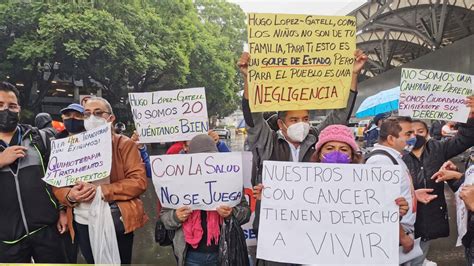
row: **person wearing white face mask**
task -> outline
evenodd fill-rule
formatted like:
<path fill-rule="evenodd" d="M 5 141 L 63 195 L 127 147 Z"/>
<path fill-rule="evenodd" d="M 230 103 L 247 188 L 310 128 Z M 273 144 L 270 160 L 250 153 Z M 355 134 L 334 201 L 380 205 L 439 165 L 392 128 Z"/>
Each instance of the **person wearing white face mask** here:
<path fill-rule="evenodd" d="M 89 183 L 81 182 L 72 187 L 58 188 L 52 190 L 60 203 L 68 207 L 68 226 L 72 236 L 78 244 L 85 259 L 88 264 L 94 264 L 94 257 L 92 253 L 89 236 L 89 210 L 91 202 L 95 196 L 97 186 L 101 186 L 102 199 L 109 203 L 113 217 L 121 264 L 131 264 L 133 241 L 133 232 L 144 225 L 149 220 L 144 211 L 143 204 L 139 197 L 147 189 L 147 179 L 144 165 L 137 146 L 135 142 L 126 136 L 112 133 L 112 168 L 109 177 Z M 99 97 L 89 98 L 84 107 L 84 129 L 90 130 L 110 122 L 114 123 L 115 117 L 111 107 L 107 100 Z"/>
<path fill-rule="evenodd" d="M 315 151 L 314 147 L 318 139 L 319 132 L 329 125 L 336 124 L 346 124 L 350 117 L 354 105 L 357 92 L 357 77 L 367 60 L 367 56 L 361 51 L 357 50 L 354 54 L 353 76 L 352 77 L 351 90 L 346 108 L 334 110 L 329 114 L 323 122 L 316 127 L 311 127 L 309 123 L 309 110 L 300 110 L 282 111 L 278 112 L 278 131 L 273 131 L 263 117 L 263 113 L 251 113 L 248 100 L 248 85 L 247 81 L 248 65 L 251 56 L 247 53 L 243 53 L 238 63 L 240 69 L 244 79 L 244 96 L 242 102 L 242 108 L 247 126 L 248 138 L 248 142 L 253 155 L 252 183 L 255 189 L 262 189 L 262 165 L 265 160 L 302 162 L 309 162 L 312 156 Z M 260 208 L 260 201 L 257 199 L 253 228 L 258 237 L 259 216 Z M 266 261 L 260 261 L 257 265 L 283 265 L 280 263 Z"/>

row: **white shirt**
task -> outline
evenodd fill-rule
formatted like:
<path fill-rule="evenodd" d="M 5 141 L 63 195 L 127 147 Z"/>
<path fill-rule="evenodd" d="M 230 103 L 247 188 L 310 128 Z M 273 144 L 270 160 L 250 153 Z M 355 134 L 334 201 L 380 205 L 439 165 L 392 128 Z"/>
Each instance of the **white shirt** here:
<path fill-rule="evenodd" d="M 411 176 L 407 166 L 402 159 L 402 154 L 396 150 L 392 148 L 375 143 L 373 151 L 378 150 L 384 150 L 388 152 L 397 160 L 398 164 L 402 167 L 402 171 L 403 177 L 400 181 L 400 191 L 401 196 L 405 198 L 408 203 L 409 209 L 406 215 L 402 217 L 400 223 L 405 231 L 410 233 L 414 232 L 414 226 L 416 219 L 416 215 L 417 203 Z M 388 157 L 384 155 L 374 155 L 369 158 L 366 162 L 366 164 L 387 165 L 393 165 L 392 160 Z"/>
<path fill-rule="evenodd" d="M 297 146 L 299 147 L 295 147 L 294 144 L 291 143 L 287 140 L 286 139 L 283 134 L 282 134 L 281 131 L 278 132 L 288 144 L 289 145 L 292 157 L 292 161 L 295 162 L 299 162 L 300 145 Z"/>

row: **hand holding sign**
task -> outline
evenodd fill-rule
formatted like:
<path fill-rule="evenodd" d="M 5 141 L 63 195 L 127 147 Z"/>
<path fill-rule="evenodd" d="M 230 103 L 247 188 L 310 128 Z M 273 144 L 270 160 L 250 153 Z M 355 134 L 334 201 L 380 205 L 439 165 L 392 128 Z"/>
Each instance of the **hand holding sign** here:
<path fill-rule="evenodd" d="M 187 220 L 190 215 L 191 215 L 192 211 L 189 207 L 185 206 L 178 208 L 175 212 L 177 219 L 183 223 Z"/>
<path fill-rule="evenodd" d="M 225 205 L 222 205 L 218 207 L 217 206 L 216 210 L 221 217 L 224 218 L 228 218 L 232 213 L 233 208 Z"/>
<path fill-rule="evenodd" d="M 237 64 L 237 65 L 239 68 L 241 73 L 246 80 L 248 73 L 248 63 L 250 59 L 250 54 L 247 52 L 243 52 Z"/>
<path fill-rule="evenodd" d="M 88 202 L 94 199 L 96 191 L 96 186 L 91 184 L 79 181 L 75 186 L 73 186 L 67 196 L 71 201 L 72 202 Z"/>
<path fill-rule="evenodd" d="M 244 99 L 248 100 L 249 99 L 248 88 L 248 65 L 250 58 L 250 54 L 247 52 L 243 52 L 237 64 L 239 68 L 242 75 L 242 77 L 244 80 L 244 91 L 243 95 Z"/>
<path fill-rule="evenodd" d="M 467 103 L 466 103 L 468 107 L 469 109 L 470 107 L 470 118 L 473 118 L 474 116 L 474 96 L 470 96 L 468 97 L 467 98 Z"/>
<path fill-rule="evenodd" d="M 408 203 L 404 197 L 400 197 L 396 199 L 395 202 L 399 207 L 400 218 L 401 217 L 402 217 L 407 213 L 409 208 Z"/>
<path fill-rule="evenodd" d="M 262 185 L 261 183 L 253 187 L 253 192 L 254 198 L 258 199 L 256 200 L 261 200 L 261 196 L 263 188 L 264 188 L 263 183 Z"/>
<path fill-rule="evenodd" d="M 357 77 L 357 76 L 360 72 L 364 66 L 368 59 L 368 57 L 362 50 L 358 49 L 354 51 L 354 54 L 355 60 L 353 68 L 353 74 L 355 74 L 356 79 Z"/>

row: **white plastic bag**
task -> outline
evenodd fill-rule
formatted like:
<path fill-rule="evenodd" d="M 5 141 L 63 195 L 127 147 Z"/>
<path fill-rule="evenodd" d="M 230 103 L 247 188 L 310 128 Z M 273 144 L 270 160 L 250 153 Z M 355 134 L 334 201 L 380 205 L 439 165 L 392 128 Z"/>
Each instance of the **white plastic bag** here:
<path fill-rule="evenodd" d="M 121 265 L 120 257 L 114 224 L 113 221 L 109 204 L 102 199 L 102 193 L 101 188 L 99 185 L 97 188 L 95 197 L 92 202 L 89 212 L 89 232 L 90 242 L 95 264 L 114 264 Z"/>

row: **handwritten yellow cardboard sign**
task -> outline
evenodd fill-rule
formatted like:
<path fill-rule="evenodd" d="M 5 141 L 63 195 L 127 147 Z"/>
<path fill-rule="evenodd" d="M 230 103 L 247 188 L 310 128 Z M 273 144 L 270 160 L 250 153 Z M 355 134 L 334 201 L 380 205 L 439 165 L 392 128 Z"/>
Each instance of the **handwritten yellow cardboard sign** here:
<path fill-rule="evenodd" d="M 265 14 L 249 13 L 248 18 L 248 33 L 249 51 L 251 56 L 248 75 L 250 105 L 252 112 L 287 110 L 329 109 L 344 108 L 347 104 L 352 76 L 352 69 L 354 61 L 356 22 L 354 17 L 345 16 L 339 17 L 303 15 L 273 14 Z"/>

